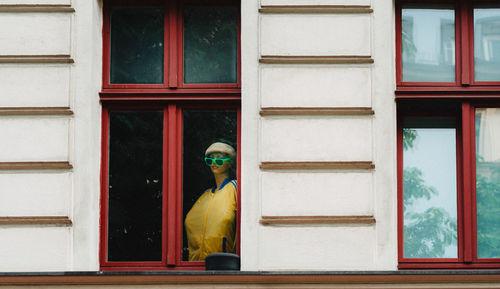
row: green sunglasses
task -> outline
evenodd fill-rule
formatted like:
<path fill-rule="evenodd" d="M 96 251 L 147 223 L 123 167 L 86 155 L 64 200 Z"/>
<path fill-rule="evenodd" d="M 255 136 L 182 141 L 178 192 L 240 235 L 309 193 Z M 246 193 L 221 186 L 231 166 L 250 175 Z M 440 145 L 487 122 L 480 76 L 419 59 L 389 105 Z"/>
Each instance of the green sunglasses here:
<path fill-rule="evenodd" d="M 205 157 L 204 159 L 207 166 L 211 166 L 215 161 L 215 165 L 219 166 L 223 166 L 225 162 L 231 161 L 231 158 L 225 158 L 219 159 L 221 158 L 215 158 Z"/>

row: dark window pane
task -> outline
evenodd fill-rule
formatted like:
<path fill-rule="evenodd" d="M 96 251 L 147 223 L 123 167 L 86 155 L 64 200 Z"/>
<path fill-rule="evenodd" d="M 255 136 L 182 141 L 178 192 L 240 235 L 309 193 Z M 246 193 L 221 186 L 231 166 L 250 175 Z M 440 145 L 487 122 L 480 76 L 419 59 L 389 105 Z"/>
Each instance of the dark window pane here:
<path fill-rule="evenodd" d="M 453 8 L 447 9 L 416 9 L 412 7 L 402 9 L 402 33 L 401 37 L 402 41 L 402 65 L 403 69 L 402 74 L 403 81 L 414 82 L 455 82 L 455 20 Z"/>
<path fill-rule="evenodd" d="M 108 261 L 160 261 L 162 257 L 162 169 L 163 113 L 159 111 L 116 111 L 110 113 L 109 174 L 108 203 Z"/>
<path fill-rule="evenodd" d="M 197 7 L 191 6 L 186 6 L 183 12 L 184 32 L 184 83 L 235 83 L 237 80 L 237 18 L 238 8 L 222 6 L 221 7 L 205 6 Z"/>
<path fill-rule="evenodd" d="M 146 84 L 157 83 L 163 83 L 163 50 L 164 32 L 163 9 L 159 8 L 134 8 L 116 8 L 111 11 L 111 60 L 110 83 L 142 83 Z"/>
<path fill-rule="evenodd" d="M 478 108 L 475 113 L 476 119 L 476 184 L 477 218 L 477 252 L 478 258 L 500 258 L 500 108 Z"/>
<path fill-rule="evenodd" d="M 184 110 L 183 116 L 183 221 L 197 200 L 203 202 L 201 195 L 206 196 L 207 190 L 215 187 L 214 174 L 211 167 L 207 166 L 204 159 L 207 148 L 214 142 L 221 142 L 231 145 L 236 152 L 237 122 L 236 111 L 210 110 Z M 203 208 L 197 207 L 197 216 L 191 215 L 190 220 L 192 226 L 190 227 L 191 237 L 197 236 L 189 239 L 190 245 L 188 246 L 188 238 L 184 229 L 183 244 L 183 260 L 203 260 L 206 253 L 222 252 L 222 246 L 224 235 L 226 239 L 226 252 L 233 252 L 235 235 L 236 200 L 232 198 L 236 191 L 234 184 L 227 184 L 224 191 L 216 191 L 214 199 L 202 204 L 208 206 Z M 227 168 L 227 175 L 230 180 L 236 180 L 236 160 L 234 156 Z M 212 216 L 218 212 L 225 214 L 226 220 Z M 222 197 L 227 201 L 221 201 Z M 191 247 L 191 255 L 188 248 Z M 201 245 L 205 248 L 200 250 Z"/>
<path fill-rule="evenodd" d="M 458 258 L 457 237 L 457 195 L 456 162 L 456 132 L 454 119 L 428 118 L 407 118 L 405 122 L 405 127 L 403 131 L 403 157 L 404 167 L 403 176 L 404 244 L 404 258 Z"/>
<path fill-rule="evenodd" d="M 500 81 L 500 10 L 497 6 L 497 9 L 487 8 L 489 9 L 474 9 L 474 34 L 475 74 L 475 81 Z"/>

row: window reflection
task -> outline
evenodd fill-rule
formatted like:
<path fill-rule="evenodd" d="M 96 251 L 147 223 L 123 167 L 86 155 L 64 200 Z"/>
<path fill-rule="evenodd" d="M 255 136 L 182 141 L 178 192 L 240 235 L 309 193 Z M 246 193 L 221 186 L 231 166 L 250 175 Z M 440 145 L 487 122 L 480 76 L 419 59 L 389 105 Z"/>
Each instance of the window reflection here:
<path fill-rule="evenodd" d="M 403 81 L 414 82 L 455 82 L 455 28 L 454 11 L 451 9 L 422 9 L 404 8 L 402 11 L 402 60 L 403 72 L 402 70 Z"/>
<path fill-rule="evenodd" d="M 474 9 L 474 33 L 475 77 L 475 81 L 500 81 L 500 9 Z"/>
<path fill-rule="evenodd" d="M 500 108 L 477 108 L 476 113 L 476 188 L 477 210 L 477 253 L 479 258 L 500 258 L 500 248 L 498 245 L 500 242 L 500 129 Z"/>
<path fill-rule="evenodd" d="M 457 212 L 456 147 L 456 132 L 454 119 L 440 118 L 407 118 L 404 125 L 403 136 L 403 156 L 404 166 L 403 177 L 404 237 L 404 258 L 457 258 Z"/>
<path fill-rule="evenodd" d="M 185 226 L 184 230 L 182 260 L 187 261 L 204 260 L 207 254 L 226 251 L 232 253 L 236 250 L 236 211 L 237 207 L 236 198 L 236 183 L 237 119 L 235 110 L 183 110 L 183 218 Z M 226 172 L 228 176 L 217 180 L 216 173 L 222 173 L 218 170 Z M 215 150 L 211 150 L 213 143 L 222 143 L 226 145 L 217 145 Z M 211 162 L 219 162 L 220 166 L 214 166 Z M 221 183 L 216 189 L 216 181 Z M 234 150 L 232 154 L 230 147 Z"/>

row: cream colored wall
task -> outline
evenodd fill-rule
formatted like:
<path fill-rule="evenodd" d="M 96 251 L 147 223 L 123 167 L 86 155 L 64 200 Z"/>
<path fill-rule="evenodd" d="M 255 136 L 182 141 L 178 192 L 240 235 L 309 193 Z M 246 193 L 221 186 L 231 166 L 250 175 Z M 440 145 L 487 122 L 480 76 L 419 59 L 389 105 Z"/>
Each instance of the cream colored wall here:
<path fill-rule="evenodd" d="M 22 12 L 5 9 L 0 13 L 0 63 L 0 87 L 0 109 L 15 108 L 25 114 L 13 116 L 0 113 L 0 130 L 2 137 L 0 144 L 0 162 L 69 162 L 74 168 L 53 170 L 39 169 L 18 170 L 14 169 L 0 170 L 0 217 L 25 217 L 66 216 L 73 222 L 71 226 L 57 225 L 21 224 L 0 225 L 0 271 L 49 271 L 98 270 L 99 202 L 100 108 L 98 92 L 100 88 L 102 51 L 101 8 L 97 1 L 42 0 L 2 0 L 0 5 L 35 5 L 27 7 L 36 9 L 37 5 L 70 5 L 77 12 L 51 11 L 38 11 Z M 30 107 L 43 108 L 68 107 L 74 114 L 54 115 L 40 115 L 25 112 Z M 39 60 L 49 57 L 60 57 L 72 59 L 75 63 L 34 63 L 30 60 L 33 56 Z"/>
<path fill-rule="evenodd" d="M 243 136 L 242 173 L 242 270 L 395 270 L 397 265 L 396 204 L 396 148 L 394 88 L 394 14 L 392 1 L 303 0 L 299 1 L 275 0 L 242 1 L 242 68 L 243 80 L 242 103 Z M 257 225 L 262 216 L 360 216 L 374 216 L 376 224 L 324 224 L 271 226 Z M 260 162 L 323 162 L 368 161 L 375 165 L 375 170 L 259 170 Z M 267 107 L 320 108 L 370 107 L 375 115 L 259 116 L 259 110 Z M 258 8 L 268 5 L 320 5 L 372 5 L 373 13 L 307 13 L 299 11 L 280 13 L 259 13 Z M 328 57 L 349 56 L 372 56 L 374 64 L 280 64 L 258 63 L 261 56 L 291 57 L 296 56 Z"/>

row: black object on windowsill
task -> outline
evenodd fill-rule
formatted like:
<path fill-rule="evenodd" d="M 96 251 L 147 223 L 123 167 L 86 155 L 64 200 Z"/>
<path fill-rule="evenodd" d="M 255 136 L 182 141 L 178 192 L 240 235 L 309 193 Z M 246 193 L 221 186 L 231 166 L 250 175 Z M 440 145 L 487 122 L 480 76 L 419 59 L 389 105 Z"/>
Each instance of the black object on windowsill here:
<path fill-rule="evenodd" d="M 222 249 L 223 253 L 217 253 L 211 254 L 206 257 L 205 262 L 206 270 L 235 270 L 240 271 L 240 258 L 238 255 L 230 253 L 226 253 L 226 244 L 227 240 L 225 236 L 222 239 Z"/>
<path fill-rule="evenodd" d="M 231 270 L 240 271 L 240 258 L 238 255 L 230 253 L 215 253 L 207 256 L 205 260 L 205 264 L 206 270 Z"/>

